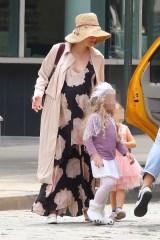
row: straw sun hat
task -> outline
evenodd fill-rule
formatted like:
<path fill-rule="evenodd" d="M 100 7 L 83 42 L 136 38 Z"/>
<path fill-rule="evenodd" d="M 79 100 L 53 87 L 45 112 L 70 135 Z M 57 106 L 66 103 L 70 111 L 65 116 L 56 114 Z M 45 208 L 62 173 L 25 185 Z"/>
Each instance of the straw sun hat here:
<path fill-rule="evenodd" d="M 89 37 L 96 37 L 97 39 L 95 43 L 96 44 L 102 42 L 111 37 L 111 34 L 107 32 L 102 30 L 99 24 L 98 19 L 96 14 L 92 13 L 85 13 L 77 16 L 75 20 L 75 24 L 76 26 L 72 33 L 66 36 L 65 39 L 67 41 L 71 43 L 76 43 L 81 41 Z"/>

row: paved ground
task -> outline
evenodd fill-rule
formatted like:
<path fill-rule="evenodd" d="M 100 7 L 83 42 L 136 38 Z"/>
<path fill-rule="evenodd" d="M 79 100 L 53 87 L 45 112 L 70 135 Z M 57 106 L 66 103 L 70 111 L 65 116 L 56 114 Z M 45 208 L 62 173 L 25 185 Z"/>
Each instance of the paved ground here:
<path fill-rule="evenodd" d="M 90 223 L 84 222 L 83 217 L 73 218 L 66 217 L 60 218 L 58 224 L 46 224 L 46 217 L 41 217 L 32 213 L 29 211 L 20 210 L 22 211 L 2 211 L 0 215 L 0 240 L 27 240 L 31 239 L 40 240 L 58 240 L 62 239 L 69 240 L 105 240 L 109 239 L 114 240 L 156 240 L 160 239 L 160 218 L 159 211 L 160 203 L 151 203 L 149 206 L 149 210 L 147 215 L 142 218 L 138 218 L 133 215 L 134 204 L 126 204 L 124 209 L 125 209 L 127 213 L 127 217 L 123 221 L 115 223 L 115 226 L 95 226 Z M 110 212 L 109 206 L 106 207 L 106 212 Z"/>
<path fill-rule="evenodd" d="M 28 137 L 2 137 L 0 145 L 0 224 L 0 240 L 26 240 L 30 239 L 43 240 L 41 239 L 54 240 L 60 239 L 71 240 L 102 240 L 106 239 L 119 240 L 139 240 L 146 239 L 155 240 L 160 239 L 160 218 L 159 211 L 160 205 L 159 201 L 160 183 L 159 178 L 153 190 L 154 194 L 153 201 L 149 206 L 148 214 L 142 218 L 137 218 L 133 215 L 133 211 L 137 196 L 137 190 L 127 193 L 126 202 L 124 209 L 127 213 L 127 217 L 124 221 L 117 223 L 113 226 L 102 226 L 98 227 L 84 221 L 83 217 L 73 218 L 66 217 L 62 218 L 59 218 L 59 224 L 55 225 L 50 225 L 46 224 L 46 219 L 30 212 L 31 206 L 38 192 L 40 185 L 37 181 L 36 177 L 38 146 L 38 138 Z M 137 144 L 137 148 L 132 151 L 139 162 L 144 165 L 149 151 L 152 145 L 150 138 L 145 135 L 137 135 L 135 137 Z M 106 209 L 108 215 L 110 212 L 110 206 L 107 204 Z"/>
<path fill-rule="evenodd" d="M 0 154 L 0 184 L 0 194 L 4 196 L 12 196 L 28 194 L 32 193 L 36 193 L 39 187 L 36 177 L 37 162 L 38 150 L 38 138 L 32 137 L 2 137 L 1 141 Z"/>
<path fill-rule="evenodd" d="M 15 209 L 29 209 L 31 204 L 34 200 L 39 190 L 40 186 L 36 178 L 37 163 L 38 149 L 39 138 L 35 137 L 1 137 L 0 153 L 0 210 Z M 146 135 L 136 135 L 135 138 L 137 143 L 137 147 L 132 151 L 135 156 L 142 166 L 144 165 L 149 151 L 152 145 L 152 140 Z M 128 194 L 127 199 L 133 199 L 134 202 L 137 197 L 137 192 L 135 191 Z"/>

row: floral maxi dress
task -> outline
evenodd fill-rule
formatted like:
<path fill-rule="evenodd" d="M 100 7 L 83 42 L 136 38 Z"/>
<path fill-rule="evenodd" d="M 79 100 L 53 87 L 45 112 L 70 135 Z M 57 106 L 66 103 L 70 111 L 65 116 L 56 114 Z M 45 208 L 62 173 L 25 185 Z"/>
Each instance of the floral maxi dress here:
<path fill-rule="evenodd" d="M 40 215 L 47 216 L 56 210 L 58 215 L 78 216 L 82 215 L 84 210 L 89 207 L 89 200 L 94 198 L 95 185 L 95 181 L 92 175 L 90 162 L 90 158 L 83 145 L 79 143 L 80 139 L 79 135 L 85 108 L 88 102 L 91 90 L 95 83 L 95 74 L 93 66 L 90 61 L 89 61 L 86 67 L 83 71 L 78 73 L 71 68 L 67 69 L 66 78 L 61 94 L 61 107 L 56 149 L 53 170 L 53 184 L 50 185 L 45 183 L 41 185 L 40 191 L 38 196 L 32 207 L 32 212 L 36 213 Z"/>

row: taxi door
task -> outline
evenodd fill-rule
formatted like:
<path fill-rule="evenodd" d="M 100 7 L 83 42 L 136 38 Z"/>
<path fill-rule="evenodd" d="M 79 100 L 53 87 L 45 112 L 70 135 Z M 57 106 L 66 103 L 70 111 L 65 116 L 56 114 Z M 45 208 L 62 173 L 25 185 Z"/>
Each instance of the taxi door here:
<path fill-rule="evenodd" d="M 158 129 L 160 125 L 160 37 L 158 37 L 148 50 L 142 59 L 134 72 L 129 84 L 128 89 L 127 95 L 126 112 L 126 121 L 131 124 L 137 127 L 150 136 L 153 141 L 154 141 L 157 134 Z"/>

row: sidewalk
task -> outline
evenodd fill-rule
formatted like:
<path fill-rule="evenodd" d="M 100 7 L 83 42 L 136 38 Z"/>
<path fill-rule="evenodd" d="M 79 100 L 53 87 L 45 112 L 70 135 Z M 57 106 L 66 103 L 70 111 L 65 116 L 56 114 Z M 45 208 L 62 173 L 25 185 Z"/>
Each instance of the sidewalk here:
<path fill-rule="evenodd" d="M 99 226 L 95 226 L 89 222 L 85 222 L 83 216 L 75 218 L 66 217 L 58 218 L 58 224 L 46 224 L 46 218 L 39 216 L 28 211 L 20 210 L 22 211 L 1 211 L 0 218 L 1 223 L 0 226 L 0 240 L 32 240 L 30 239 L 38 240 L 65 240 L 109 240 L 107 239 L 114 240 L 156 240 L 160 239 L 160 218 L 159 209 L 160 203 L 150 203 L 148 212 L 143 218 L 138 218 L 133 215 L 133 211 L 135 204 L 125 204 L 124 209 L 127 214 L 125 219 L 120 222 L 117 222 L 112 226 L 103 225 Z M 106 214 L 108 215 L 110 212 L 110 206 L 106 206 Z"/>
<path fill-rule="evenodd" d="M 40 186 L 36 178 L 37 163 L 38 151 L 39 137 L 1 137 L 0 154 L 0 210 L 17 209 L 30 209 L 31 206 L 39 190 Z M 133 137 L 135 137 L 137 144 L 137 146 L 132 152 L 140 163 L 140 164 L 144 166 L 149 151 L 153 143 L 151 139 L 146 135 L 137 135 Z M 127 202 L 134 201 L 135 203 L 137 196 L 137 190 L 128 192 L 126 198 Z M 153 190 L 155 192 L 154 196 L 157 197 L 160 188 L 159 187 L 160 179 L 158 179 L 156 186 Z"/>
<path fill-rule="evenodd" d="M 29 209 L 37 194 L 40 187 L 40 185 L 37 180 L 36 175 L 37 164 L 38 148 L 39 139 L 36 137 L 1 137 L 0 156 L 0 210 L 15 209 Z"/>

